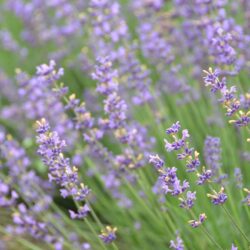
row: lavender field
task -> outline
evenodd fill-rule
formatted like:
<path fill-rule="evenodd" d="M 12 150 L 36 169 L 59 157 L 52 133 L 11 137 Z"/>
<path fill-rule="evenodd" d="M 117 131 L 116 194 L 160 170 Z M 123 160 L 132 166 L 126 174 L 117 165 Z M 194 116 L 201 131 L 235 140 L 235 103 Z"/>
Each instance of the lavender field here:
<path fill-rule="evenodd" d="M 162 250 L 166 249 L 185 250 L 250 250 L 250 0 L 4 0 L 0 0 L 0 250 Z"/>

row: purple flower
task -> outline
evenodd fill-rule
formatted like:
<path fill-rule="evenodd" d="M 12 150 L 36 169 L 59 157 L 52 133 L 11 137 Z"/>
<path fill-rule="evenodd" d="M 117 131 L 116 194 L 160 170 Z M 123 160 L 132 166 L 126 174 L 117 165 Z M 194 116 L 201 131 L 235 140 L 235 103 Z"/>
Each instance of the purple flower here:
<path fill-rule="evenodd" d="M 10 189 L 10 186 L 5 183 L 1 180 L 0 181 L 0 207 L 5 207 L 7 208 L 12 206 L 16 204 L 16 201 L 19 196 L 18 195 L 16 192 L 16 191 Z"/>
<path fill-rule="evenodd" d="M 122 126 L 122 123 L 125 119 L 126 121 L 126 116 L 127 106 L 124 100 L 122 100 L 120 96 L 115 92 L 108 96 L 106 100 L 104 100 L 104 109 L 105 113 L 109 115 L 109 128 L 112 129 L 117 129 Z"/>
<path fill-rule="evenodd" d="M 64 71 L 61 67 L 58 72 L 57 74 L 54 70 L 54 69 L 56 65 L 55 61 L 51 60 L 49 63 L 49 65 L 43 64 L 39 66 L 37 66 L 37 69 L 36 74 L 39 76 L 44 76 L 52 74 L 55 76 L 55 79 L 59 79 L 61 75 L 65 74 L 64 73 Z"/>
<path fill-rule="evenodd" d="M 177 196 L 182 193 L 189 187 L 189 184 L 185 179 L 181 185 L 181 181 L 177 178 L 176 171 L 178 170 L 174 167 L 171 168 L 162 169 L 160 172 L 160 177 L 159 175 L 158 180 L 160 184 L 162 190 L 165 194 L 169 193 L 173 196 Z"/>
<path fill-rule="evenodd" d="M 236 88 L 235 86 L 231 86 L 233 87 L 229 87 L 231 88 L 229 89 L 225 87 L 221 89 L 222 98 L 218 100 L 220 101 L 219 102 L 225 103 L 223 102 L 229 102 L 229 101 L 234 99 L 235 98 Z"/>
<path fill-rule="evenodd" d="M 83 183 L 79 183 L 78 173 L 78 169 L 75 167 L 70 165 L 70 159 L 63 156 L 63 150 L 66 145 L 65 141 L 61 140 L 57 132 L 52 132 L 49 130 L 44 130 L 43 127 L 49 128 L 50 126 L 44 118 L 37 122 L 38 130 L 37 142 L 39 145 L 37 152 L 41 157 L 45 165 L 49 166 L 49 180 L 54 181 L 61 186 L 60 190 L 61 194 L 64 198 L 68 196 L 72 196 L 76 201 L 81 201 L 86 198 L 90 191 Z"/>
<path fill-rule="evenodd" d="M 223 25 L 219 22 L 211 22 L 211 24 L 206 26 L 206 30 L 209 34 L 210 32 L 210 37 L 208 37 L 209 49 L 210 53 L 214 56 L 214 59 L 215 63 L 220 64 L 224 64 L 228 65 L 233 64 L 236 60 L 236 53 L 235 49 L 231 46 L 232 35 L 224 29 Z"/>
<path fill-rule="evenodd" d="M 87 250 L 91 249 L 91 245 L 88 243 L 86 242 L 82 244 L 81 249 L 83 250 Z"/>
<path fill-rule="evenodd" d="M 88 205 L 86 204 L 82 207 L 78 208 L 78 212 L 77 213 L 71 210 L 69 210 L 70 215 L 71 219 L 81 219 L 86 217 L 90 211 L 90 209 Z"/>
<path fill-rule="evenodd" d="M 100 235 L 99 236 L 105 244 L 109 244 L 113 242 L 116 238 L 116 234 L 117 228 L 115 227 L 113 228 L 109 226 L 108 226 L 103 230 L 102 230 Z"/>
<path fill-rule="evenodd" d="M 180 123 L 178 120 L 177 122 L 173 124 L 170 128 L 166 129 L 166 133 L 169 134 L 175 134 L 179 132 L 180 128 L 181 128 Z"/>
<path fill-rule="evenodd" d="M 215 182 L 218 182 L 219 178 L 219 173 L 221 166 L 221 147 L 220 138 L 215 137 L 207 136 L 205 141 L 204 144 L 204 156 L 206 165 L 209 170 L 211 170 L 211 174 L 214 179 Z"/>
<path fill-rule="evenodd" d="M 98 65 L 95 66 L 95 71 L 92 75 L 93 80 L 97 80 L 99 83 L 99 84 L 96 89 L 97 91 L 106 96 L 118 90 L 118 84 L 117 80 L 116 80 L 118 76 L 118 72 L 113 70 L 112 69 L 112 63 L 107 56 L 103 58 L 99 58 L 97 59 Z"/>
<path fill-rule="evenodd" d="M 231 249 L 232 250 L 238 250 L 238 246 L 237 248 L 233 243 Z"/>
<path fill-rule="evenodd" d="M 55 249 L 62 249 L 63 243 L 63 239 L 58 235 L 51 234 L 48 229 L 49 229 L 49 224 L 38 220 L 25 204 L 22 203 L 18 205 L 17 209 L 12 216 L 15 227 L 10 226 L 8 229 L 9 233 L 21 235 L 19 234 L 27 234 L 37 240 L 42 240 L 47 243 L 53 244 Z"/>
<path fill-rule="evenodd" d="M 207 218 L 206 214 L 204 213 L 199 215 L 199 219 L 197 220 L 190 220 L 189 223 L 191 226 L 191 227 L 196 228 L 200 226 Z"/>
<path fill-rule="evenodd" d="M 174 124 L 168 129 L 167 130 L 167 134 L 171 135 L 174 141 L 172 143 L 165 139 L 165 147 L 168 152 L 170 152 L 174 150 L 181 150 L 181 148 L 183 152 L 178 154 L 177 159 L 181 160 L 185 159 L 186 160 L 186 164 L 187 172 L 194 172 L 200 166 L 199 153 L 192 148 L 189 148 L 188 145 L 189 143 L 187 139 L 189 137 L 189 133 L 187 129 L 182 130 L 182 138 L 178 140 L 178 134 L 180 127 L 179 122 L 178 122 Z"/>
<path fill-rule="evenodd" d="M 200 166 L 200 161 L 198 157 L 195 158 L 191 160 L 188 160 L 186 166 L 187 170 L 185 171 L 189 172 L 193 172 L 197 170 L 196 169 Z"/>
<path fill-rule="evenodd" d="M 149 163 L 150 163 L 154 166 L 156 170 L 160 170 L 164 165 L 164 161 L 156 154 L 157 155 L 150 155 L 149 158 Z"/>
<path fill-rule="evenodd" d="M 209 68 L 208 71 L 203 71 L 207 74 L 206 75 L 204 78 L 205 86 L 210 86 L 211 88 L 211 92 L 215 93 L 216 92 L 219 90 L 221 90 L 226 86 L 226 82 L 224 78 L 221 82 L 219 78 L 220 72 L 220 70 L 219 69 L 215 69 L 213 72 L 212 68 Z"/>
<path fill-rule="evenodd" d="M 240 110 L 238 113 L 239 113 L 239 118 L 236 120 L 230 120 L 229 123 L 231 123 L 235 124 L 236 127 L 245 127 L 249 125 L 250 123 L 250 111 L 249 111 L 245 113 L 244 112 Z"/>
<path fill-rule="evenodd" d="M 44 134 L 50 130 L 50 127 L 48 123 L 47 122 L 41 123 L 39 127 L 38 126 L 36 132 L 39 134 Z"/>
<path fill-rule="evenodd" d="M 207 171 L 204 167 L 202 171 L 202 172 L 197 174 L 198 178 L 197 183 L 198 185 L 202 185 L 206 182 L 210 180 L 212 176 L 212 171 L 208 169 Z"/>
<path fill-rule="evenodd" d="M 98 81 L 97 89 L 95 89 L 107 98 L 103 101 L 104 105 L 104 110 L 108 117 L 105 121 L 103 128 L 113 130 L 124 129 L 126 117 L 127 107 L 126 103 L 121 97 L 118 93 L 118 84 L 117 79 L 118 75 L 116 71 L 112 69 L 112 62 L 106 57 L 98 59 L 98 64 L 95 68 L 95 72 L 92 74 L 92 78 Z"/>
<path fill-rule="evenodd" d="M 181 200 L 180 207 L 188 209 L 192 208 L 194 204 L 194 202 L 196 199 L 196 192 L 187 191 L 186 196 L 186 198 L 179 198 L 180 202 Z"/>
<path fill-rule="evenodd" d="M 246 188 L 242 189 L 247 193 L 247 195 L 245 199 L 244 198 L 243 203 L 246 203 L 248 207 L 249 205 L 250 207 L 250 190 Z"/>
<path fill-rule="evenodd" d="M 239 168 L 235 168 L 234 171 L 234 175 L 236 184 L 238 188 L 242 188 L 243 184 L 242 182 L 243 178 L 241 171 L 241 169 Z"/>
<path fill-rule="evenodd" d="M 245 95 L 240 95 L 240 102 L 243 109 L 247 111 L 250 109 L 250 93 L 245 93 Z"/>
<path fill-rule="evenodd" d="M 225 203 L 228 197 L 227 196 L 224 192 L 224 188 L 222 186 L 219 192 L 217 192 L 214 190 L 213 189 L 213 194 L 207 194 L 207 195 L 211 200 L 213 204 L 217 205 L 221 205 Z"/>
<path fill-rule="evenodd" d="M 227 88 L 226 84 L 221 88 L 215 88 L 215 91 L 220 90 L 221 97 L 219 100 L 223 105 L 226 110 L 226 115 L 230 117 L 234 115 L 237 119 L 230 120 L 229 123 L 231 123 L 235 124 L 235 126 L 239 127 L 243 127 L 247 126 L 250 122 L 250 116 L 249 118 L 250 112 L 248 111 L 244 112 L 244 111 L 240 109 L 242 104 L 242 106 L 243 110 L 247 105 L 245 101 L 245 98 L 241 96 L 240 98 L 236 96 L 236 87 L 234 86 L 230 87 L 232 88 Z M 219 78 L 217 76 L 211 81 L 215 82 L 210 82 L 210 80 L 206 79 L 211 77 L 209 76 L 215 74 L 215 71 L 214 73 L 210 67 L 209 72 L 205 71 L 204 71 L 207 75 L 205 78 L 205 82 L 206 86 L 211 84 L 212 88 L 219 82 L 220 82 Z M 242 99 L 242 103 L 241 102 Z"/>
<path fill-rule="evenodd" d="M 164 143 L 165 141 L 165 147 L 168 152 L 170 152 L 174 150 L 178 150 L 184 147 L 185 143 L 182 139 L 176 141 L 172 143 L 169 143 L 165 138 Z"/>
<path fill-rule="evenodd" d="M 199 153 L 192 148 L 189 148 L 189 141 L 186 139 L 189 138 L 189 134 L 187 129 L 182 130 L 182 137 L 180 140 L 178 137 L 178 133 L 180 129 L 180 125 L 179 122 L 174 123 L 168 130 L 167 128 L 167 134 L 171 135 L 173 139 L 173 142 L 169 142 L 169 141 L 165 139 L 165 148 L 166 148 L 168 152 L 170 152 L 174 150 L 181 150 L 182 152 L 177 155 L 177 159 L 186 161 L 186 171 L 189 172 L 194 172 L 200 166 Z"/>
<path fill-rule="evenodd" d="M 173 240 L 170 241 L 170 246 L 168 246 L 172 249 L 179 250 L 184 250 L 184 246 L 183 241 L 177 233 L 177 236 L 175 241 Z"/>
<path fill-rule="evenodd" d="M 60 99 L 64 94 L 66 88 L 62 86 L 56 87 L 58 80 L 62 77 L 63 73 L 63 68 L 56 69 L 56 65 L 54 61 L 50 61 L 49 65 L 43 64 L 37 67 L 37 71 L 34 77 L 30 77 L 24 72 L 17 70 L 17 74 L 16 78 L 19 85 L 18 91 L 19 97 L 20 107 L 23 107 L 18 111 L 27 119 L 26 124 L 30 120 L 34 121 L 40 118 L 44 116 L 55 129 L 67 142 L 72 147 L 77 136 L 76 131 L 73 131 L 73 121 L 70 120 L 65 112 L 64 106 Z M 28 134 L 31 132 L 27 131 L 24 131 Z M 45 127 L 40 129 L 46 129 Z"/>
<path fill-rule="evenodd" d="M 235 114 L 240 108 L 240 103 L 237 99 L 233 99 L 226 107 L 227 109 L 226 115 L 229 116 L 231 116 Z"/>
<path fill-rule="evenodd" d="M 13 185 L 18 185 L 18 191 L 26 201 L 30 203 L 34 203 L 31 209 L 36 213 L 40 211 L 44 210 L 48 207 L 51 202 L 50 191 L 51 193 L 52 185 L 48 183 L 48 181 L 41 178 L 32 170 L 28 169 L 30 165 L 30 160 L 27 156 L 26 152 L 23 147 L 21 147 L 17 141 L 13 139 L 11 135 L 6 135 L 2 132 L 2 140 L 0 144 L 0 152 L 1 160 L 4 161 L 3 167 L 7 170 L 9 176 L 8 181 L 8 186 L 11 190 Z M 7 202 L 14 202 L 16 194 L 14 190 L 12 190 L 9 195 L 2 197 L 0 203 Z M 44 191 L 44 195 L 41 195 L 39 191 L 34 188 L 37 184 Z"/>
<path fill-rule="evenodd" d="M 181 139 L 173 138 L 175 139 L 174 142 L 170 143 L 165 139 L 164 138 L 165 146 L 166 150 L 169 152 L 170 152 L 174 150 L 178 150 L 184 147 L 185 145 L 186 139 L 189 137 L 188 130 L 183 130 L 182 133 L 182 137 Z"/>
<path fill-rule="evenodd" d="M 185 151 L 177 155 L 177 159 L 181 160 L 192 156 L 194 149 L 192 148 L 187 148 L 187 147 L 183 150 Z"/>
<path fill-rule="evenodd" d="M 25 48 L 21 47 L 13 37 L 11 33 L 7 30 L 3 29 L 5 30 L 0 30 L 0 41 L 1 45 L 4 49 L 16 54 L 19 54 L 21 57 L 23 59 L 27 57 L 28 52 L 27 48 Z"/>

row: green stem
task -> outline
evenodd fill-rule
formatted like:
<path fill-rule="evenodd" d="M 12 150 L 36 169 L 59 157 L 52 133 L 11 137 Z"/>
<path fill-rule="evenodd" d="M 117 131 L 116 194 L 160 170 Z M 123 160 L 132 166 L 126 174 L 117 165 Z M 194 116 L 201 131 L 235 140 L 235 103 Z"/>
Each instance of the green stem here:
<path fill-rule="evenodd" d="M 205 233 L 212 243 L 214 243 L 218 248 L 219 249 L 223 250 L 223 249 L 217 242 L 213 237 L 208 231 L 203 224 L 199 227 L 202 229 L 203 233 Z M 189 211 L 192 217 L 195 218 L 195 216 L 192 210 L 190 209 Z"/>
<path fill-rule="evenodd" d="M 91 231 L 97 238 L 99 242 L 103 249 L 107 250 L 107 249 L 103 242 L 98 236 L 99 235 L 97 235 L 95 230 L 91 224 L 86 217 L 84 220 L 87 225 Z"/>
<path fill-rule="evenodd" d="M 224 250 L 223 249 L 216 241 L 210 234 L 204 226 L 202 224 L 201 228 L 202 230 L 207 236 L 211 241 L 212 242 L 218 247 L 218 249 Z"/>
<path fill-rule="evenodd" d="M 90 208 L 90 212 L 93 217 L 95 221 L 98 225 L 100 228 L 101 230 L 104 226 L 103 225 L 96 214 L 94 210 L 91 206 L 89 202 L 86 200 L 86 202 L 89 208 Z"/>
<path fill-rule="evenodd" d="M 119 250 L 119 249 L 115 243 L 113 241 L 112 245 L 114 250 Z"/>
<path fill-rule="evenodd" d="M 242 235 L 246 240 L 249 244 L 250 242 L 249 240 L 243 231 L 240 227 L 235 221 L 231 214 L 230 213 L 223 204 L 222 206 L 223 208 L 226 213 L 234 225 L 235 227 Z"/>

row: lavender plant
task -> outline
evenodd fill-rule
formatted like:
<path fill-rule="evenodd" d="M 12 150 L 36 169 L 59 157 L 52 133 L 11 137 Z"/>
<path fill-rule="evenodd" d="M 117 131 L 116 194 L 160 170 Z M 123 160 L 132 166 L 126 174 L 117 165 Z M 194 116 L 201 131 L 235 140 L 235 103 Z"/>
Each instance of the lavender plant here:
<path fill-rule="evenodd" d="M 250 57 L 249 6 L 248 1 L 241 0 L 236 3 L 228 0 L 215 1 L 179 0 L 88 0 L 84 1 L 46 0 L 2 0 L 0 4 L 0 220 L 0 249 L 42 250 L 46 249 L 65 250 L 69 249 L 138 250 L 166 249 L 185 250 L 216 249 L 247 250 L 250 246 L 249 212 L 250 204 L 249 168 L 250 154 L 250 112 L 249 73 Z"/>

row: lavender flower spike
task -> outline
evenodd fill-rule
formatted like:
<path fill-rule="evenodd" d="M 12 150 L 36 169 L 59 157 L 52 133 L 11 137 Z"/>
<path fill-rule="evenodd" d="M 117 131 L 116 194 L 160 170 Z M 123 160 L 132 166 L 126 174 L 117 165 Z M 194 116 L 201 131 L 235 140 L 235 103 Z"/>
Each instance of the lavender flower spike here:
<path fill-rule="evenodd" d="M 206 214 L 204 213 L 200 214 L 200 215 L 198 220 L 190 220 L 189 223 L 193 228 L 199 227 L 207 218 Z"/>
<path fill-rule="evenodd" d="M 176 135 L 172 135 L 174 139 L 174 142 L 173 143 L 169 143 L 166 139 L 164 139 L 165 145 L 166 150 L 169 152 L 170 152 L 174 150 L 178 150 L 184 147 L 185 146 L 185 142 L 186 140 L 189 136 L 188 129 L 187 131 L 186 129 L 182 131 L 182 138 L 180 139 L 178 139 L 174 136 Z"/>
<path fill-rule="evenodd" d="M 109 244 L 113 242 L 116 238 L 116 234 L 117 228 L 115 227 L 113 228 L 109 226 L 108 226 L 103 230 L 101 231 L 101 235 L 98 236 L 102 239 L 102 240 L 104 243 Z"/>
<path fill-rule="evenodd" d="M 237 248 L 233 243 L 231 249 L 232 250 L 238 250 L 238 246 Z"/>
<path fill-rule="evenodd" d="M 189 133 L 187 129 L 182 130 L 181 133 L 181 138 L 178 137 L 178 134 L 180 134 L 180 130 L 181 126 L 180 127 L 179 121 L 175 122 L 171 127 L 166 130 L 166 133 L 170 135 L 173 139 L 172 143 L 165 139 L 165 147 L 168 152 L 170 152 L 174 150 L 178 151 L 178 150 L 182 151 L 178 154 L 177 159 L 180 160 L 185 160 L 186 162 L 186 171 L 188 172 L 192 172 L 196 171 L 199 166 L 200 166 L 199 153 L 192 148 L 189 148 L 189 142 L 187 138 L 191 137 L 190 136 Z"/>
<path fill-rule="evenodd" d="M 173 124 L 170 128 L 166 129 L 166 133 L 169 134 L 175 134 L 179 132 L 180 128 L 181 128 L 180 123 L 178 120 L 177 122 Z"/>
<path fill-rule="evenodd" d="M 247 193 L 247 195 L 245 199 L 242 201 L 248 205 L 246 206 L 250 206 L 250 190 L 246 188 L 242 189 Z"/>
<path fill-rule="evenodd" d="M 44 118 L 37 122 L 37 134 L 38 132 L 37 141 L 39 147 L 37 151 L 41 157 L 45 165 L 49 166 L 49 181 L 55 181 L 61 187 L 60 191 L 62 196 L 65 198 L 68 196 L 72 196 L 74 200 L 78 201 L 82 201 L 86 198 L 90 191 L 83 183 L 79 183 L 78 172 L 76 167 L 70 165 L 70 159 L 63 156 L 63 150 L 66 145 L 65 141 L 60 139 L 58 133 L 54 131 L 50 131 L 50 127 L 47 121 Z"/>
<path fill-rule="evenodd" d="M 81 219 L 86 217 L 90 211 L 90 209 L 88 205 L 86 203 L 84 206 L 79 208 L 78 211 L 78 213 L 73 212 L 75 211 L 69 210 L 69 211 L 71 219 Z"/>
<path fill-rule="evenodd" d="M 177 233 L 177 236 L 175 241 L 173 240 L 170 241 L 170 246 L 168 246 L 172 249 L 177 250 L 184 250 L 184 246 L 183 241 Z"/>
<path fill-rule="evenodd" d="M 180 196 L 179 200 L 181 201 L 180 207 L 188 209 L 192 208 L 194 204 L 194 202 L 196 199 L 196 192 L 187 191 L 186 196 L 186 198 L 181 198 Z"/>
<path fill-rule="evenodd" d="M 156 170 L 160 170 L 164 165 L 164 161 L 156 154 L 157 155 L 150 155 L 149 158 L 149 163 L 153 164 L 153 166 L 154 166 Z"/>
<path fill-rule="evenodd" d="M 218 192 L 217 193 L 214 189 L 213 192 L 213 194 L 207 194 L 208 197 L 211 198 L 213 204 L 217 205 L 221 205 L 225 203 L 227 199 L 227 195 L 224 192 L 224 187 L 221 187 L 220 191 Z"/>
<path fill-rule="evenodd" d="M 204 166 L 202 169 L 202 172 L 201 173 L 197 173 L 198 178 L 197 183 L 198 185 L 202 185 L 206 182 L 209 182 L 212 176 L 212 171 L 210 169 L 206 170 Z"/>
<path fill-rule="evenodd" d="M 189 184 L 185 179 L 182 184 L 179 178 L 178 180 L 178 178 L 176 173 L 177 169 L 174 167 L 170 168 L 166 168 L 159 171 L 160 173 L 158 180 L 160 184 L 162 190 L 165 194 L 169 193 L 173 196 L 177 196 L 185 192 L 189 187 Z"/>
<path fill-rule="evenodd" d="M 206 73 L 206 76 L 204 78 L 205 86 L 210 86 L 211 88 L 211 92 L 215 93 L 216 92 L 219 90 L 222 90 L 225 86 L 226 84 L 224 80 L 221 81 L 219 78 L 220 69 L 216 69 L 213 71 L 211 67 L 207 70 L 209 71 L 204 70 L 204 73 Z"/>
<path fill-rule="evenodd" d="M 240 168 L 235 168 L 234 171 L 234 175 L 237 188 L 242 188 L 243 184 L 242 183 L 243 178 L 242 173 Z"/>

